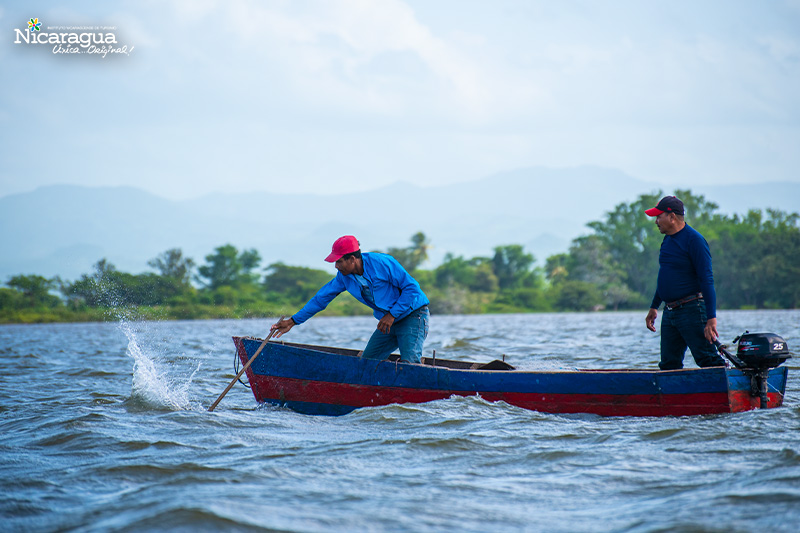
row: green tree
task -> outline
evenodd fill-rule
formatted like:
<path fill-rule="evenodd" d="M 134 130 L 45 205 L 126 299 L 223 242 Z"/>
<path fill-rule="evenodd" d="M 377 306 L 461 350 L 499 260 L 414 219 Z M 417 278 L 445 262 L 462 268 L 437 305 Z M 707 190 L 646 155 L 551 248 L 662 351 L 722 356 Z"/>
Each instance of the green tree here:
<path fill-rule="evenodd" d="M 147 262 L 149 266 L 155 269 L 164 277 L 176 280 L 183 284 L 188 285 L 191 279 L 192 273 L 195 266 L 193 259 L 184 257 L 181 248 L 174 248 L 166 251 L 155 258 Z"/>
<path fill-rule="evenodd" d="M 655 281 L 658 264 L 658 254 L 662 238 L 654 224 L 652 218 L 645 215 L 644 211 L 654 206 L 662 196 L 661 192 L 649 195 L 642 195 L 635 201 L 629 204 L 621 203 L 611 212 L 607 213 L 605 221 L 597 221 L 587 224 L 603 244 L 610 255 L 610 260 L 624 272 L 624 281 L 630 288 L 639 293 L 652 295 L 655 289 Z"/>
<path fill-rule="evenodd" d="M 408 272 L 412 272 L 427 260 L 430 244 L 423 232 L 418 232 L 411 237 L 411 246 L 404 248 L 398 248 L 392 247 L 387 250 L 387 253 L 396 259 Z"/>
<path fill-rule="evenodd" d="M 719 207 L 718 204 L 708 200 L 702 195 L 693 195 L 690 190 L 676 189 L 675 194 L 684 204 L 686 222 L 703 233 L 707 240 L 714 238 L 713 227 L 720 222 L 724 220 L 723 216 L 716 213 Z"/>
<path fill-rule="evenodd" d="M 612 273 L 612 279 L 608 278 L 608 283 L 622 287 L 627 287 L 635 293 L 651 297 L 655 290 L 656 276 L 658 269 L 658 255 L 663 238 L 654 223 L 654 218 L 646 215 L 644 211 L 656 205 L 663 195 L 660 190 L 656 193 L 641 195 L 635 202 L 618 204 L 606 217 L 604 221 L 594 221 L 587 224 L 594 232 L 602 247 L 593 242 L 577 243 L 577 250 L 585 249 L 587 244 L 594 248 L 594 254 L 609 254 L 604 258 L 596 257 L 595 267 L 603 265 L 603 276 Z M 700 230 L 720 219 L 714 213 L 718 206 L 701 195 L 694 195 L 688 190 L 679 190 L 674 193 L 684 202 L 687 223 Z M 572 279 L 581 279 L 580 275 Z"/>
<path fill-rule="evenodd" d="M 94 264 L 94 272 L 92 275 L 84 274 L 77 280 L 73 283 L 64 285 L 62 291 L 67 298 L 73 302 L 80 301 L 91 307 L 107 306 L 115 304 L 117 297 L 114 285 L 113 280 L 118 274 L 114 265 L 109 262 L 105 257 Z"/>
<path fill-rule="evenodd" d="M 687 223 L 702 233 L 708 242 L 712 253 L 718 305 L 722 307 L 797 307 L 800 303 L 800 230 L 797 225 L 800 215 L 767 210 L 766 214 L 754 209 L 744 216 L 724 216 L 716 213 L 718 205 L 688 190 L 676 190 L 675 194 L 684 202 Z M 655 291 L 660 245 L 664 238 L 644 211 L 655 205 L 663 195 L 659 192 L 652 195 L 643 195 L 630 204 L 620 204 L 601 221 L 588 223 L 594 234 L 574 240 L 568 254 L 549 258 L 546 267 L 548 278 L 554 286 L 567 281 L 578 281 L 591 284 L 601 292 L 605 306 L 615 307 L 647 304 Z M 580 292 L 573 287 L 572 294 L 562 295 L 557 305 L 563 307 L 583 299 L 573 297 Z"/>
<path fill-rule="evenodd" d="M 95 272 L 91 275 L 83 274 L 80 279 L 71 284 L 64 284 L 62 291 L 74 307 L 80 301 L 91 307 L 151 306 L 163 304 L 182 293 L 186 289 L 178 279 L 166 278 L 153 273 L 148 273 L 137 275 L 118 271 L 114 265 L 104 258 L 97 262 L 94 267 Z"/>
<path fill-rule="evenodd" d="M 642 298 L 625 284 L 625 269 L 614 260 L 607 244 L 595 234 L 575 239 L 569 249 L 568 259 L 562 267 L 565 273 L 564 280 L 592 283 L 602 294 L 602 305 L 616 310 L 628 303 L 640 303 Z M 601 304 L 593 304 L 594 307 Z"/>
<path fill-rule="evenodd" d="M 487 293 L 494 293 L 498 291 L 499 287 L 499 281 L 492 268 L 492 266 L 488 259 L 484 258 L 473 258 L 474 266 L 474 272 L 471 280 L 467 287 L 469 289 L 476 292 Z"/>
<path fill-rule="evenodd" d="M 560 310 L 567 310 L 590 311 L 595 309 L 602 304 L 603 299 L 602 295 L 598 289 L 594 284 L 588 282 L 568 280 L 559 285 L 557 289 L 556 308 Z"/>
<path fill-rule="evenodd" d="M 765 217 L 761 210 L 751 210 L 744 217 L 735 216 L 718 221 L 713 228 L 716 238 L 710 243 L 714 260 L 715 286 L 720 306 L 737 308 L 746 307 L 761 308 L 766 307 L 797 308 L 800 304 L 800 229 L 797 224 L 800 217 L 797 213 L 788 214 L 768 209 Z"/>
<path fill-rule="evenodd" d="M 476 292 L 496 292 L 499 286 L 497 278 L 492 269 L 491 259 L 481 257 L 477 257 L 467 260 L 462 257 L 447 253 L 443 262 L 435 271 L 435 283 L 437 287 L 445 289 L 455 284 Z"/>
<path fill-rule="evenodd" d="M 562 253 L 553 255 L 547 258 L 545 266 L 545 275 L 547 280 L 554 284 L 556 284 L 566 279 L 572 266 L 572 256 L 568 253 Z"/>
<path fill-rule="evenodd" d="M 497 297 L 494 303 L 495 306 L 510 306 L 512 310 L 535 311 L 546 311 L 550 310 L 550 305 L 547 299 L 546 292 L 539 287 L 519 287 L 521 288 L 508 289 L 500 292 Z"/>
<path fill-rule="evenodd" d="M 520 287 L 524 285 L 530 286 L 535 284 L 535 280 L 531 279 L 531 267 L 535 260 L 533 255 L 524 252 L 524 248 L 520 245 L 506 245 L 493 248 L 495 253 L 491 261 L 493 271 L 498 281 L 498 285 L 501 290 Z"/>
<path fill-rule="evenodd" d="M 50 292 L 56 288 L 56 281 L 39 275 L 18 275 L 10 278 L 6 285 L 20 292 L 22 296 L 21 302 L 24 302 L 24 307 L 33 308 L 40 306 L 53 307 L 60 305 L 61 300 Z"/>
<path fill-rule="evenodd" d="M 24 307 L 21 303 L 22 299 L 21 293 L 17 290 L 9 288 L 0 287 L 0 310 L 12 310 Z"/>
<path fill-rule="evenodd" d="M 303 303 L 311 298 L 323 285 L 331 280 L 332 275 L 322 270 L 304 267 L 290 266 L 280 262 L 269 265 L 265 270 L 266 274 L 263 285 L 268 294 L 278 295 L 294 303 Z"/>
<path fill-rule="evenodd" d="M 215 290 L 223 286 L 237 287 L 242 285 L 251 284 L 257 281 L 258 276 L 251 272 L 260 264 L 261 257 L 255 249 L 245 250 L 240 253 L 231 243 L 215 248 L 214 253 L 205 256 L 206 264 L 198 268 L 199 280 L 211 290 Z"/>

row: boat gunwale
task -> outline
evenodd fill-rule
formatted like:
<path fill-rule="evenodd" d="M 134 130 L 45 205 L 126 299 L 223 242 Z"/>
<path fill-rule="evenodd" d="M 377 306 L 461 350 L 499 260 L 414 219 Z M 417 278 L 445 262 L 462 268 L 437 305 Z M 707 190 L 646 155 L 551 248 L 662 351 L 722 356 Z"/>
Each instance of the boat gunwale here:
<path fill-rule="evenodd" d="M 651 369 L 607 369 L 509 370 L 470 368 L 473 363 L 436 358 L 436 365 L 403 362 L 398 360 L 362 360 L 359 350 L 273 340 L 275 351 L 267 358 L 278 357 L 285 349 L 286 361 L 275 361 L 279 368 L 290 368 L 296 364 L 312 364 L 314 369 L 328 364 L 334 373 L 338 367 L 352 368 L 347 360 L 325 362 L 323 357 L 316 363 L 310 363 L 321 355 L 348 355 L 358 369 L 371 368 L 373 372 L 384 372 L 383 379 L 373 383 L 364 383 L 361 377 L 353 379 L 335 374 L 313 377 L 285 370 L 257 372 L 254 365 L 247 370 L 249 379 L 266 387 L 264 393 L 258 393 L 254 382 L 253 391 L 257 401 L 284 404 L 309 401 L 289 398 L 283 387 L 287 386 L 294 396 L 307 394 L 307 386 L 334 388 L 322 391 L 322 395 L 333 394 L 335 399 L 320 404 L 347 406 L 354 408 L 397 403 L 421 403 L 442 398 L 410 399 L 403 394 L 447 391 L 450 395 L 467 396 L 477 395 L 540 412 L 590 413 L 605 416 L 681 416 L 745 411 L 757 408 L 752 399 L 752 377 L 735 368 L 722 367 L 688 368 L 671 370 Z M 770 379 L 776 379 L 775 393 L 770 396 L 770 407 L 782 406 L 788 371 L 788 367 L 770 369 Z M 549 380 L 577 379 L 572 376 L 583 376 L 581 391 L 564 391 L 553 386 L 564 387 L 565 383 L 544 384 L 542 389 L 528 390 L 524 380 L 534 380 L 539 388 L 540 379 Z M 239 358 L 243 364 L 264 340 L 248 336 L 233 336 Z M 395 367 L 394 375 L 409 378 L 419 371 L 437 381 L 433 387 L 407 382 L 403 384 L 392 382 L 389 367 Z M 607 383 L 606 375 L 613 380 L 632 380 L 633 392 L 604 391 L 597 380 Z M 346 401 L 340 394 L 347 396 L 363 388 L 371 398 L 367 403 Z M 441 386 L 437 380 L 451 374 L 453 381 Z M 304 409 L 299 410 L 311 414 L 345 414 Z M 375 404 L 376 390 L 387 397 Z M 440 365 L 443 361 L 462 365 L 458 368 Z M 649 399 L 643 403 L 636 398 L 660 398 L 654 405 Z M 573 397 L 590 399 L 589 404 L 574 401 Z M 487 380 L 491 382 L 459 382 L 459 380 Z M 625 410 L 623 397 L 633 403 Z M 701 390 L 683 390 L 699 384 Z M 402 369 L 418 369 L 407 375 Z M 705 398 L 700 404 L 694 405 L 699 397 Z M 648 391 L 652 384 L 656 392 Z"/>
<path fill-rule="evenodd" d="M 642 374 L 653 374 L 664 375 L 676 373 L 683 373 L 721 369 L 727 371 L 736 370 L 726 366 L 689 368 L 665 370 L 657 369 L 618 368 L 608 369 L 586 369 L 582 368 L 568 369 L 521 369 L 514 367 L 510 369 L 492 369 L 470 368 L 470 366 L 490 364 L 471 361 L 462 361 L 436 358 L 434 363 L 432 358 L 423 357 L 421 363 L 412 363 L 399 360 L 399 354 L 393 354 L 388 358 L 381 361 L 386 362 L 407 365 L 416 365 L 428 368 L 441 368 L 453 371 L 484 372 L 496 373 L 501 372 L 538 374 L 611 373 Z M 339 355 L 358 358 L 361 351 L 356 349 L 333 347 L 291 342 L 280 340 L 269 340 L 270 344 L 280 345 L 325 354 Z M 233 336 L 246 340 L 262 343 L 264 339 L 248 336 Z M 459 366 L 448 366 L 438 362 L 451 363 Z"/>

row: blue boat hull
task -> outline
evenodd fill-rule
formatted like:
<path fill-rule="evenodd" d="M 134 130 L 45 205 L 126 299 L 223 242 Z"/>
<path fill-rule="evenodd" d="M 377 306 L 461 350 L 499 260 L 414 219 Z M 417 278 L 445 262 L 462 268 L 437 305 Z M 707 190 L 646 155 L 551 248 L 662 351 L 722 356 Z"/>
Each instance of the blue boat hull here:
<path fill-rule="evenodd" d="M 306 414 L 343 415 L 357 408 L 398 403 L 418 403 L 451 397 L 479 395 L 489 401 L 503 401 L 523 408 L 552 413 L 592 413 L 605 416 L 678 416 L 736 412 L 759 408 L 759 396 L 753 393 L 751 379 L 738 370 L 721 367 L 670 371 L 634 370 L 526 371 L 504 369 L 490 369 L 492 365 L 437 360 L 435 365 L 427 358 L 420 364 L 409 364 L 396 361 L 362 359 L 352 350 L 269 341 L 246 372 L 257 401 L 281 405 Z M 769 376 L 768 408 L 782 405 L 788 372 L 786 367 L 771 369 Z M 245 364 L 262 343 L 260 339 L 234 337 L 240 360 Z M 506 366 L 498 361 L 494 367 Z"/>

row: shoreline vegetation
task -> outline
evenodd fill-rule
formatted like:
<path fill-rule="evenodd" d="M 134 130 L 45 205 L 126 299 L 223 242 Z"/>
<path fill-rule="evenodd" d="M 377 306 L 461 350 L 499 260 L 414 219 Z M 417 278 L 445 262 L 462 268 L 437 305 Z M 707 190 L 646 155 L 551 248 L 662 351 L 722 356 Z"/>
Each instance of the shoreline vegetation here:
<path fill-rule="evenodd" d="M 536 266 L 536 258 L 517 244 L 495 246 L 492 256 L 467 258 L 448 253 L 438 267 L 422 270 L 431 245 L 422 231 L 412 236 L 409 247 L 385 249 L 415 276 L 431 301 L 432 314 L 460 314 L 647 309 L 654 293 L 662 235 L 645 212 L 663 196 L 660 191 L 617 206 L 603 220 L 587 223 L 591 233 L 574 239 L 566 252 L 548 257 L 543 266 Z M 71 281 L 32 274 L 11 276 L 0 290 L 0 324 L 115 321 L 122 317 L 138 320 L 175 320 L 229 318 L 260 318 L 293 314 L 333 277 L 331 272 L 277 262 L 262 268 L 260 254 L 254 249 L 240 251 L 228 243 L 215 249 L 200 266 L 178 248 L 169 249 L 147 263 L 154 271 L 135 275 L 119 271 L 105 258 L 98 260 L 92 273 Z M 707 238 L 712 252 L 719 309 L 792 309 L 800 307 L 800 214 L 771 210 L 751 210 L 745 215 L 720 215 L 716 204 L 688 190 L 676 190 L 687 208 L 687 222 Z M 323 316 L 370 315 L 372 311 L 344 292 L 322 312 Z"/>

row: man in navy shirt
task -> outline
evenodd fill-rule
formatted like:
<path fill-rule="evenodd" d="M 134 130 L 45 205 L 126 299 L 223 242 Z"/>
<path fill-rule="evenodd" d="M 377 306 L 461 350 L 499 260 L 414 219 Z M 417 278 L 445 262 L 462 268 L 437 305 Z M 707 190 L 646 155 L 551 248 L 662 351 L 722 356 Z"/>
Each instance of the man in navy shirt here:
<path fill-rule="evenodd" d="M 683 369 L 683 358 L 688 345 L 697 365 L 701 367 L 724 366 L 724 361 L 711 343 L 717 339 L 716 298 L 714 287 L 711 256 L 708 244 L 701 234 L 685 223 L 683 202 L 674 196 L 668 196 L 661 199 L 656 207 L 645 211 L 648 216 L 655 217 L 655 222 L 661 233 L 665 235 L 660 248 L 657 287 L 646 320 L 647 329 L 656 332 L 655 322 L 660 304 L 665 303 L 664 313 L 661 322 L 661 359 L 659 366 L 662 370 Z"/>
<path fill-rule="evenodd" d="M 301 324 L 326 307 L 338 295 L 346 290 L 358 300 L 373 309 L 373 314 L 379 321 L 376 329 L 363 352 L 362 357 L 382 360 L 399 348 L 402 362 L 420 363 L 423 344 L 429 329 L 428 299 L 415 279 L 390 255 L 378 253 L 362 253 L 357 239 L 353 236 L 343 236 L 334 242 L 331 253 L 324 260 L 334 263 L 338 272 L 335 278 L 322 287 L 302 309 L 289 318 L 277 322 L 271 329 L 277 331 L 276 338 L 289 331 L 293 326 Z"/>

